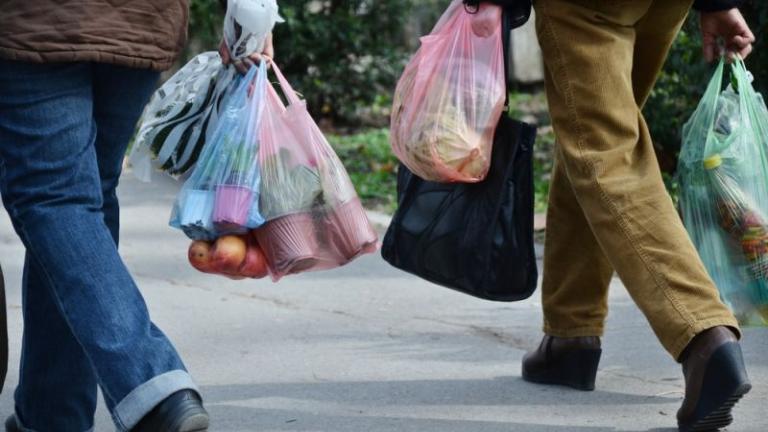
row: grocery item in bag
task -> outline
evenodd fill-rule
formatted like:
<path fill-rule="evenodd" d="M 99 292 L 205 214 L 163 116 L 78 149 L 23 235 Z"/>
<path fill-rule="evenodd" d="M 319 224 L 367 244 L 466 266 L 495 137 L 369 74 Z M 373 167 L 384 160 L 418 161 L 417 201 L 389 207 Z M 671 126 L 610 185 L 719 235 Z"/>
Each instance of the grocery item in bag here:
<path fill-rule="evenodd" d="M 261 121 L 259 157 L 261 177 L 260 209 L 267 222 L 253 233 L 266 255 L 272 277 L 275 281 L 287 275 L 313 270 L 329 269 L 343 265 L 363 254 L 377 250 L 377 236 L 370 224 L 344 167 L 301 101 L 274 62 L 272 66 L 289 105 L 285 106 L 273 86 L 267 88 L 265 106 Z"/>
<path fill-rule="evenodd" d="M 265 61 L 257 68 L 252 68 L 248 75 L 238 79 L 238 85 L 223 112 L 214 134 L 201 155 L 200 160 L 178 195 L 170 224 L 184 231 L 187 236 L 194 240 L 212 240 L 227 234 L 242 234 L 263 224 L 264 220 L 259 209 L 260 173 L 258 160 L 259 138 L 258 132 L 265 101 L 265 93 L 267 86 L 267 66 Z"/>
<path fill-rule="evenodd" d="M 477 182 L 484 179 L 489 168 L 494 131 L 502 113 L 506 96 L 505 70 L 502 35 L 502 11 L 499 6 L 483 3 L 475 10 L 465 7 L 460 0 L 454 0 L 431 34 L 422 38 L 422 45 L 405 69 L 395 91 L 391 125 L 391 140 L 394 153 L 413 173 L 426 180 L 441 182 Z"/>
<path fill-rule="evenodd" d="M 754 91 L 743 62 L 738 60 L 730 67 L 735 83 L 721 92 L 725 65 L 721 62 L 698 108 L 684 128 L 684 138 L 678 170 L 678 178 L 681 184 L 680 205 L 684 223 L 709 273 L 718 287 L 722 298 L 732 309 L 742 325 L 768 325 L 768 205 L 768 158 L 766 152 L 768 141 L 768 115 L 761 97 Z"/>
<path fill-rule="evenodd" d="M 130 158 L 136 176 L 141 180 L 150 181 L 152 171 L 159 170 L 177 176 L 187 174 L 196 164 L 204 146 L 211 140 L 227 98 L 237 87 L 233 84 L 236 74 L 234 68 L 224 66 L 218 52 L 205 52 L 195 57 L 174 75 L 154 94 L 143 115 L 136 141 L 133 146 Z M 278 7 L 275 0 L 229 0 L 223 31 L 225 44 L 234 60 L 242 59 L 254 53 L 262 51 L 267 38 L 276 23 L 283 21 L 278 12 Z"/>
<path fill-rule="evenodd" d="M 267 262 L 263 251 L 251 234 L 240 236 L 229 235 L 221 237 L 214 242 L 200 241 L 195 241 L 189 246 L 188 255 L 190 263 L 195 269 L 204 273 L 215 274 L 238 280 L 247 278 L 258 279 L 266 277 L 269 273 Z"/>

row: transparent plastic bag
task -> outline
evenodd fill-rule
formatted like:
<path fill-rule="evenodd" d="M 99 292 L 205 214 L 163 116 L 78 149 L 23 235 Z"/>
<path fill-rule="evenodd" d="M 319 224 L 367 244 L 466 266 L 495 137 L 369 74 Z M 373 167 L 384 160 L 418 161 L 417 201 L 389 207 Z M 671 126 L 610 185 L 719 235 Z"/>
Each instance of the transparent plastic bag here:
<path fill-rule="evenodd" d="M 170 224 L 184 231 L 187 236 L 194 240 L 213 240 L 225 234 L 243 234 L 262 225 L 264 221 L 259 209 L 260 169 L 258 162 L 259 139 L 258 132 L 265 101 L 265 92 L 267 88 L 267 66 L 265 61 L 257 68 L 252 68 L 246 76 L 238 79 L 236 88 L 225 107 L 212 138 L 205 147 L 198 163 L 177 197 Z"/>
<path fill-rule="evenodd" d="M 261 121 L 259 158 L 262 181 L 260 207 L 267 223 L 253 232 L 266 255 L 272 277 L 276 281 L 287 275 L 309 271 L 329 269 L 344 265 L 362 254 L 376 252 L 378 240 L 344 167 L 301 101 L 274 62 L 272 66 L 289 105 L 285 106 L 273 86 L 267 87 L 265 105 Z"/>
<path fill-rule="evenodd" d="M 231 84 L 235 77 L 235 71 L 222 65 L 220 55 L 215 52 L 206 52 L 195 57 L 168 80 L 154 94 L 143 115 L 137 136 L 133 146 L 130 158 L 136 176 L 141 180 L 150 181 L 152 171 L 161 170 L 174 175 L 181 175 L 193 168 L 206 141 L 211 138 L 226 97 L 231 91 Z"/>
<path fill-rule="evenodd" d="M 227 98 L 237 87 L 233 85 L 236 75 L 234 68 L 224 66 L 218 52 L 205 52 L 195 57 L 167 81 L 153 96 L 144 113 L 130 157 L 135 176 L 144 181 L 150 181 L 152 172 L 158 170 L 177 176 L 185 175 L 194 167 L 206 143 L 211 140 Z M 283 21 L 278 12 L 276 0 L 229 0 L 228 8 L 224 23 L 224 40 L 233 59 L 242 59 L 263 49 L 266 39 L 276 23 Z"/>
<path fill-rule="evenodd" d="M 732 309 L 742 325 L 768 325 L 768 216 L 768 113 L 762 98 L 752 87 L 744 63 L 738 59 L 731 67 L 734 84 L 721 92 L 725 67 L 723 61 L 718 67 L 699 106 L 683 130 L 683 143 L 678 170 L 678 178 L 681 186 L 680 205 L 684 223 L 723 299 Z"/>
<path fill-rule="evenodd" d="M 503 111 L 506 93 L 502 32 L 502 9 L 498 6 L 482 2 L 478 10 L 468 10 L 460 0 L 454 0 L 431 34 L 422 38 L 422 45 L 405 69 L 395 92 L 391 126 L 392 131 L 391 140 L 394 153 L 413 173 L 426 180 L 441 182 L 478 182 L 484 179 L 488 172 L 494 132 Z"/>

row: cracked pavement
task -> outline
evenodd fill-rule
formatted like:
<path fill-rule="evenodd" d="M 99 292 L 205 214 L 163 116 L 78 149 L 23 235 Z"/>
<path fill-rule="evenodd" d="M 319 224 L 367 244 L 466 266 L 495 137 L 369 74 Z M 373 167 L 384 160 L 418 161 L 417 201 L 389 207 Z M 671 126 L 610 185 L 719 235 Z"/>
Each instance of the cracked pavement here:
<path fill-rule="evenodd" d="M 538 293 L 525 302 L 502 304 L 481 301 L 426 283 L 389 267 L 379 256 L 367 256 L 339 270 L 287 278 L 275 285 L 270 281 L 233 281 L 196 273 L 186 262 L 187 239 L 166 225 L 177 184 L 165 178 L 145 185 L 126 174 L 120 191 L 123 205 L 122 253 L 146 298 L 154 319 L 175 343 L 203 391 L 212 419 L 211 431 L 392 432 L 546 432 L 675 431 L 675 414 L 684 393 L 680 370 L 657 343 L 648 325 L 618 280 L 612 284 L 611 311 L 596 392 L 587 393 L 532 385 L 520 380 L 520 361 L 525 351 L 536 347 L 540 337 L 541 315 Z M 755 389 L 735 410 L 736 421 L 729 432 L 762 432 L 768 430 L 768 329 L 747 329 L 743 348 Z M 0 415 L 12 413 L 12 388 L 16 384 L 21 331 L 20 286 L 23 251 L 4 212 L 0 212 L 0 256 L 7 278 L 11 359 L 7 390 L 0 398 Z M 108 413 L 100 403 L 95 431 L 113 430 Z"/>

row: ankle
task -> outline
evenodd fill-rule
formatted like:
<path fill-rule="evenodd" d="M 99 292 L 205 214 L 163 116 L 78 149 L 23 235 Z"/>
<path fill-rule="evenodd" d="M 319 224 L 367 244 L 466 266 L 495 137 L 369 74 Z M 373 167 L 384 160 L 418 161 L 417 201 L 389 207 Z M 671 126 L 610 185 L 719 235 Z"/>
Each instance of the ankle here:
<path fill-rule="evenodd" d="M 716 326 L 704 330 L 696 335 L 688 344 L 678 359 L 679 363 L 685 363 L 690 357 L 693 352 L 710 351 L 718 346 L 728 342 L 738 342 L 740 338 L 740 333 L 738 330 L 728 326 Z"/>

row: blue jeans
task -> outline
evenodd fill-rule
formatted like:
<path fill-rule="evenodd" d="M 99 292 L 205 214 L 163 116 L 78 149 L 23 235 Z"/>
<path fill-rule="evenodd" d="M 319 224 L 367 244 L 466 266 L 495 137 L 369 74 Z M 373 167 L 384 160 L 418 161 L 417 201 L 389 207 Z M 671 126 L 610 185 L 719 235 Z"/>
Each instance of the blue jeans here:
<path fill-rule="evenodd" d="M 151 322 L 145 302 L 118 253 L 119 211 L 116 191 L 126 147 L 141 112 L 159 77 L 155 72 L 92 63 L 32 64 L 0 60 L 0 193 L 16 231 L 27 250 L 22 289 L 24 325 L 19 383 L 15 393 L 17 419 L 25 430 L 79 432 L 93 429 L 98 385 L 119 431 L 129 430 L 158 403 L 178 389 L 197 389 L 167 337 Z"/>

